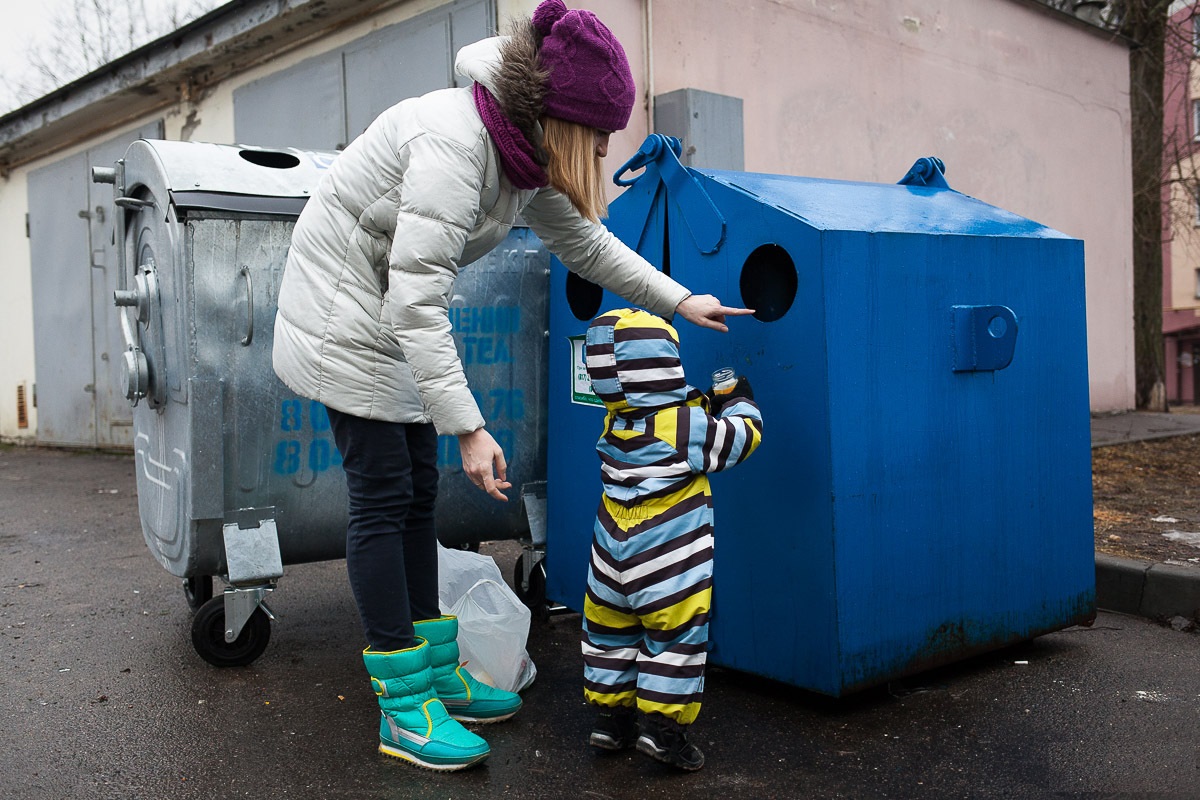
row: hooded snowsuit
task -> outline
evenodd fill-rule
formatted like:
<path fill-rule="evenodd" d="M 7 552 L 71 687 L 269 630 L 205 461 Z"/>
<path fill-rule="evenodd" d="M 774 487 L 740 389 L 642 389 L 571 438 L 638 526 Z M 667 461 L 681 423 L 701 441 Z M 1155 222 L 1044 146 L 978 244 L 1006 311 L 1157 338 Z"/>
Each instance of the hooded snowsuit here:
<path fill-rule="evenodd" d="M 708 413 L 708 398 L 686 382 L 679 356 L 678 334 L 667 322 L 646 312 L 624 309 L 599 316 L 588 328 L 585 353 L 588 375 L 609 412 L 597 448 L 602 464 L 603 494 L 596 519 L 584 612 L 582 647 L 585 665 L 585 698 L 594 704 L 611 707 L 636 705 L 641 712 L 661 714 L 682 724 L 691 724 L 698 714 L 702 693 L 712 586 L 713 512 L 708 473 L 729 468 L 747 458 L 761 442 L 762 418 L 756 403 L 741 397 L 728 401 L 715 418 Z"/>

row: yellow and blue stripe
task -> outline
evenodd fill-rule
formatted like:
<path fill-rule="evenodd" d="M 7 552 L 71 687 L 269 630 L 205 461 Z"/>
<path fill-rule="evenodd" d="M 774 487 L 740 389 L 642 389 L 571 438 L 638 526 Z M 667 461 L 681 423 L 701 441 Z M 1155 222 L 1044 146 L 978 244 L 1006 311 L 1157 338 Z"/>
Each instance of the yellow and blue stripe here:
<path fill-rule="evenodd" d="M 678 335 L 668 323 L 645 312 L 625 309 L 600 316 L 589 327 L 585 356 L 594 388 L 608 409 L 604 432 L 597 444 L 604 492 L 595 523 L 584 615 L 582 646 L 585 666 L 585 698 L 601 706 L 636 705 L 641 711 L 661 713 L 686 725 L 696 720 L 703 692 L 712 591 L 713 523 L 711 493 L 706 473 L 726 469 L 746 459 L 761 443 L 762 419 L 753 401 L 743 399 L 728 405 L 717 418 L 707 414 L 704 396 L 685 381 L 678 353 Z"/>

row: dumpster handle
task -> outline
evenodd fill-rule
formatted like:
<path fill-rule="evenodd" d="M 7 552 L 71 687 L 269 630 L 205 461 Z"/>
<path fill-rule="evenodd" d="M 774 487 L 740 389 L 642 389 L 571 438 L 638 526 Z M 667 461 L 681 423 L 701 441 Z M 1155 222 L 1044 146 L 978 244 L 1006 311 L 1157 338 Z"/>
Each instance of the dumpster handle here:
<path fill-rule="evenodd" d="M 614 176 L 613 180 L 616 185 L 626 187 L 633 185 L 641 176 L 629 179 L 622 179 L 626 173 L 640 169 L 655 161 L 667 147 L 678 157 L 682 154 L 682 141 L 675 137 L 670 137 L 660 134 L 652 134 L 646 138 L 638 150 L 625 164 L 620 167 Z"/>
<path fill-rule="evenodd" d="M 114 204 L 123 209 L 133 209 L 138 210 L 155 206 L 153 201 L 144 200 L 131 197 L 122 196 L 115 199 Z"/>
<path fill-rule="evenodd" d="M 992 372 L 1002 370 L 1009 366 L 1013 359 L 1019 324 L 1017 316 L 1009 307 L 1002 305 L 952 305 L 951 326 L 952 372 Z"/>
<path fill-rule="evenodd" d="M 240 273 L 245 280 L 247 303 L 247 323 L 246 334 L 241 340 L 242 346 L 249 346 L 253 340 L 254 326 L 253 289 L 250 270 L 248 266 L 242 266 Z"/>
<path fill-rule="evenodd" d="M 703 254 L 716 253 L 725 239 L 725 220 L 693 173 L 678 161 L 683 149 L 680 139 L 659 134 L 650 134 L 635 154 L 618 170 L 613 179 L 617 186 L 630 187 L 649 174 L 651 180 L 659 180 L 680 210 L 685 224 L 698 250 Z M 627 172 L 655 165 L 656 170 L 648 169 L 636 178 L 627 179 L 623 177 Z"/>

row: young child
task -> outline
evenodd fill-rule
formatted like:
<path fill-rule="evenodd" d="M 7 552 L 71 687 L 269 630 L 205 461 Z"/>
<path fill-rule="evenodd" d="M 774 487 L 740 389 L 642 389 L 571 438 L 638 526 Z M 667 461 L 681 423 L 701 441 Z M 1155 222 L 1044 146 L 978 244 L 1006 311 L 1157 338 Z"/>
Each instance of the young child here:
<path fill-rule="evenodd" d="M 597 444 L 604 490 L 594 529 L 582 638 L 586 700 L 600 708 L 588 743 L 606 751 L 632 747 L 664 763 L 692 772 L 701 768 L 704 756 L 685 733 L 697 716 L 701 704 L 712 588 L 713 514 L 708 473 L 731 467 L 747 458 L 761 442 L 762 420 L 745 377 L 726 393 L 705 395 L 685 382 L 676 330 L 662 319 L 645 311 L 625 309 L 604 313 L 589 325 L 585 347 L 586 368 L 594 389 L 608 410 L 604 432 Z"/>

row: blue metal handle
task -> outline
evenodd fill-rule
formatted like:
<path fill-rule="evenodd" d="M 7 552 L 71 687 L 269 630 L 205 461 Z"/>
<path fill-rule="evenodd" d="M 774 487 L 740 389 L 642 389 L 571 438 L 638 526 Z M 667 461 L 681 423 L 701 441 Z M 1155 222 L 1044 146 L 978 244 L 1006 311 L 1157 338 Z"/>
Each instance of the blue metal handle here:
<path fill-rule="evenodd" d="M 957 305 L 952 307 L 952 325 L 953 371 L 958 372 L 1001 370 L 1010 365 L 1013 357 L 1018 329 L 1017 317 L 1010 308 L 1000 305 L 987 305 L 979 306 Z"/>
<path fill-rule="evenodd" d="M 682 152 L 682 143 L 678 138 L 652 133 L 643 143 L 636 153 L 614 174 L 614 184 L 629 187 L 643 179 L 652 180 L 657 178 L 666 189 L 666 193 L 678 208 L 697 248 L 704 254 L 716 253 L 725 239 L 725 220 L 694 174 L 680 163 L 679 158 Z M 642 168 L 647 168 L 638 178 L 623 179 L 625 173 Z"/>
<path fill-rule="evenodd" d="M 621 178 L 625 174 L 642 168 L 658 160 L 661 154 L 669 150 L 675 154 L 676 158 L 682 153 L 682 143 L 677 137 L 670 137 L 660 134 L 650 134 L 632 157 L 618 169 L 613 178 L 615 184 L 624 187 L 631 186 L 644 176 L 639 176 L 625 180 Z"/>

